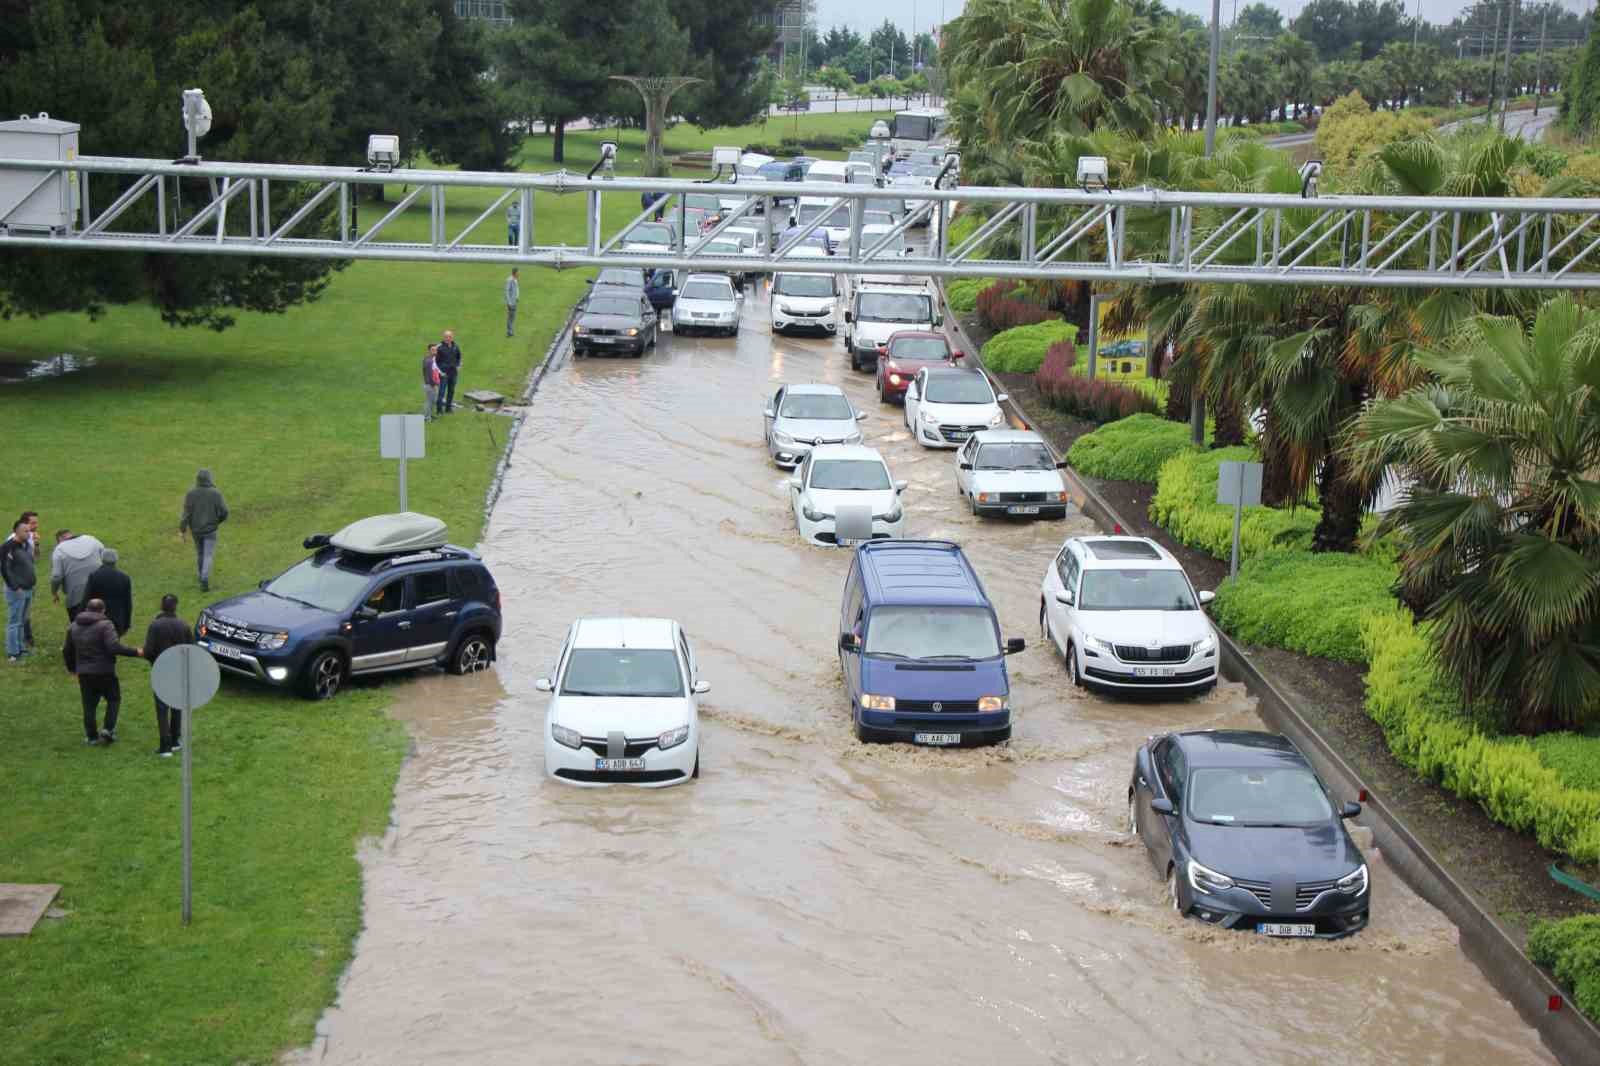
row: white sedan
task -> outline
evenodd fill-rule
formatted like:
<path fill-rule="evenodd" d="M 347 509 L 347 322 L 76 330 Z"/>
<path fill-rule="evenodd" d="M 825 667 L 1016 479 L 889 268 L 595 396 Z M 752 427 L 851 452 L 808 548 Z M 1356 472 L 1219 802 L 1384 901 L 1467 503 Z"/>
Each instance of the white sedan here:
<path fill-rule="evenodd" d="M 688 276 L 680 288 L 670 313 L 674 333 L 688 334 L 691 330 L 702 330 L 708 332 L 723 332 L 731 336 L 737 335 L 740 321 L 740 298 L 731 279 L 726 274 L 696 273 Z"/>
<path fill-rule="evenodd" d="M 919 443 L 930 448 L 959 448 L 975 433 L 1005 426 L 1005 417 L 999 405 L 1008 398 L 1005 393 L 996 394 L 985 375 L 980 370 L 933 367 L 923 367 L 906 389 L 904 408 L 905 425 Z"/>
<path fill-rule="evenodd" d="M 699 728 L 696 696 L 709 691 L 709 684 L 699 678 L 696 659 L 678 622 L 659 618 L 585 618 L 572 623 L 553 677 L 536 680 L 538 691 L 553 692 L 546 714 L 545 757 L 547 775 L 567 783 L 590 787 L 619 783 L 645 787 L 663 787 L 699 777 Z"/>
<path fill-rule="evenodd" d="M 800 535 L 810 544 L 835 545 L 840 543 L 838 525 L 841 509 L 852 511 L 870 525 L 870 539 L 900 538 L 904 527 L 904 511 L 900 497 L 908 483 L 893 480 L 886 464 L 877 451 L 860 445 L 819 445 L 811 449 L 788 484 L 791 503 Z"/>
<path fill-rule="evenodd" d="M 959 494 L 968 501 L 974 515 L 1022 515 L 1060 518 L 1066 516 L 1067 494 L 1059 463 L 1036 432 L 1007 430 L 983 430 L 973 435 L 957 452 L 956 479 Z"/>

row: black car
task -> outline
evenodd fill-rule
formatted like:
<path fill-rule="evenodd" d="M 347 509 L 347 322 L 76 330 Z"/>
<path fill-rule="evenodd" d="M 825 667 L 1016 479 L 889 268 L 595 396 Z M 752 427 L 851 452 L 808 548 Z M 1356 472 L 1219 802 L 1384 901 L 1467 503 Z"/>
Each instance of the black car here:
<path fill-rule="evenodd" d="M 641 356 L 646 349 L 656 344 L 658 333 L 658 314 L 642 290 L 625 290 L 597 286 L 584 301 L 573 327 L 573 350 L 579 355 L 601 352 L 623 352 Z"/>
<path fill-rule="evenodd" d="M 488 570 L 474 552 L 446 543 L 444 523 L 426 516 L 407 513 L 366 518 L 331 536 L 317 535 L 304 542 L 315 553 L 246 594 L 212 604 L 200 613 L 196 627 L 197 643 L 211 654 L 221 669 L 276 687 L 296 687 L 310 699 L 331 699 L 349 677 L 441 666 L 461 675 L 486 669 L 493 658 L 501 630 L 500 593 Z"/>
<path fill-rule="evenodd" d="M 1155 867 L 1166 876 L 1169 897 L 1178 913 L 1220 926 L 1279 936 L 1338 938 L 1365 928 L 1369 919 L 1370 891 L 1368 867 L 1342 822 L 1361 813 L 1359 803 L 1336 804 L 1301 752 L 1287 738 L 1275 733 L 1230 730 L 1177 733 L 1153 738 L 1138 750 L 1128 792 L 1130 828 L 1144 841 Z"/>

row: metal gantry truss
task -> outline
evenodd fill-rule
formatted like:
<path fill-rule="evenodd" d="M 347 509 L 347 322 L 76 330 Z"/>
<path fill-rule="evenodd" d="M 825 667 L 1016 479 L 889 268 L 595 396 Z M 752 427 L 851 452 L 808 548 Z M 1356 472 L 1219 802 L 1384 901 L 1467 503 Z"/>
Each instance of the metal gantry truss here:
<path fill-rule="evenodd" d="M 435 170 L 368 171 L 353 168 L 83 157 L 69 161 L 0 158 L 0 175 L 39 191 L 53 180 L 74 182 L 79 202 L 63 225 L 48 229 L 15 224 L 16 204 L 0 203 L 0 247 L 442 262 L 493 262 L 557 268 L 633 265 L 720 270 L 1012 277 L 1159 284 L 1200 282 L 1390 287 L 1600 289 L 1600 200 L 1295 195 L 1193 192 L 1150 189 L 1096 191 L 1020 188 L 889 188 L 831 183 L 718 182 Z M 713 193 L 733 207 L 716 225 L 669 250 L 630 247 L 629 234 L 655 213 L 639 199 L 648 191 L 672 216 L 683 195 Z M 586 197 L 585 240 L 582 245 L 538 243 L 539 203 L 563 194 Z M 848 237 L 831 257 L 795 253 L 839 206 L 849 209 Z M 376 184 L 401 187 L 401 198 L 365 229 L 356 225 L 357 188 Z M 753 255 L 733 257 L 705 252 L 711 241 L 736 224 L 753 225 L 766 238 Z M 888 233 L 863 233 L 864 203 L 888 197 L 905 200 L 910 210 Z M 425 198 L 431 214 L 423 241 L 386 239 L 391 224 Z M 516 244 L 468 241 L 486 222 L 495 236 L 504 231 L 497 218 L 513 200 L 521 210 Z M 792 230 L 778 203 L 799 197 L 828 205 L 819 216 Z M 946 221 L 958 201 L 983 219 L 974 231 L 952 246 Z M 453 232 L 445 204 L 452 193 L 483 207 L 464 228 Z M 926 250 L 901 256 L 896 236 L 931 221 Z M 628 201 L 630 221 L 608 233 L 604 205 L 618 196 Z M 98 214 L 89 200 L 89 177 L 118 191 Z"/>

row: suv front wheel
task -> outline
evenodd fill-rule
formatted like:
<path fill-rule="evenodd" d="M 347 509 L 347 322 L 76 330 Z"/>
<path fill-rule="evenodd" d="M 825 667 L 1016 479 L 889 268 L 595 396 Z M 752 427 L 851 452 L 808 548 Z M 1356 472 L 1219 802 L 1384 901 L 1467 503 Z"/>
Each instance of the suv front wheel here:
<path fill-rule="evenodd" d="M 345 665 L 342 656 L 334 650 L 323 650 L 312 657 L 305 668 L 301 680 L 302 693 L 307 698 L 314 700 L 325 700 L 333 698 L 342 686 L 345 675 Z"/>

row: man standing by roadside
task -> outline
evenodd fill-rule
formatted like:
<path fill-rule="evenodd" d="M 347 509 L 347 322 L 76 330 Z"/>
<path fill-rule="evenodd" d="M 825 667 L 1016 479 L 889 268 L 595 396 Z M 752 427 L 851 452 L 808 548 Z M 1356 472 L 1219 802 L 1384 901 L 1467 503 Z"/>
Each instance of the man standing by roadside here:
<path fill-rule="evenodd" d="M 428 344 L 422 366 L 422 386 L 424 394 L 424 408 L 423 413 L 425 422 L 431 422 L 436 416 L 435 410 L 438 391 L 441 380 L 441 375 L 437 365 L 438 344 Z"/>
<path fill-rule="evenodd" d="M 119 640 L 113 624 L 105 615 L 105 603 L 92 598 L 68 629 L 63 649 L 66 670 L 78 677 L 87 745 L 114 743 L 121 696 L 115 661 L 116 656 L 141 657 L 141 650 L 123 645 Z M 106 700 L 107 708 L 104 729 L 97 729 L 96 714 L 101 698 Z"/>
<path fill-rule="evenodd" d="M 60 603 L 64 593 L 69 624 L 82 610 L 86 596 L 85 589 L 90 576 L 100 565 L 100 554 L 104 546 L 97 538 L 86 534 L 75 534 L 69 529 L 61 529 L 56 532 L 56 543 L 51 562 L 51 588 L 53 602 Z"/>
<path fill-rule="evenodd" d="M 36 573 L 33 554 L 27 532 L 27 520 L 19 518 L 13 525 L 12 532 L 0 546 L 0 579 L 3 583 L 7 612 L 5 636 L 5 647 L 8 663 L 18 663 L 27 650 L 25 635 L 27 621 L 36 583 Z"/>
<path fill-rule="evenodd" d="M 161 611 L 149 625 L 142 650 L 143 659 L 153 664 L 163 652 L 174 646 L 194 643 L 194 637 L 189 624 L 177 615 L 178 597 L 170 593 L 162 596 Z M 167 706 L 157 695 L 154 700 L 158 729 L 159 745 L 157 754 L 161 757 L 171 757 L 173 751 L 181 748 L 181 710 Z"/>
<path fill-rule="evenodd" d="M 514 337 L 514 326 L 520 294 L 519 273 L 518 268 L 513 268 L 505 283 L 505 302 L 507 311 L 506 328 L 508 338 Z"/>
<path fill-rule="evenodd" d="M 133 599 L 131 577 L 117 568 L 118 554 L 114 549 L 104 548 L 101 553 L 102 565 L 89 576 L 85 590 L 85 597 L 103 602 L 103 612 L 114 625 L 116 634 L 119 638 L 126 634 L 131 626 L 133 610 Z"/>
<path fill-rule="evenodd" d="M 208 591 L 220 525 L 230 516 L 223 494 L 214 486 L 212 471 L 203 468 L 197 471 L 195 486 L 186 493 L 179 527 L 180 539 L 188 532 L 193 533 L 197 562 L 197 574 L 202 592 Z"/>
<path fill-rule="evenodd" d="M 454 398 L 459 369 L 462 363 L 462 354 L 455 342 L 453 330 L 444 330 L 437 352 L 437 364 L 442 376 L 442 380 L 437 397 L 436 412 L 442 414 L 454 410 Z"/>

